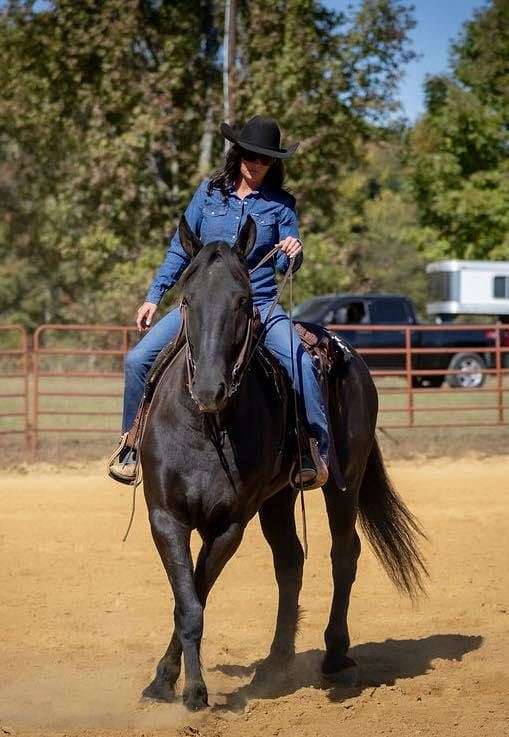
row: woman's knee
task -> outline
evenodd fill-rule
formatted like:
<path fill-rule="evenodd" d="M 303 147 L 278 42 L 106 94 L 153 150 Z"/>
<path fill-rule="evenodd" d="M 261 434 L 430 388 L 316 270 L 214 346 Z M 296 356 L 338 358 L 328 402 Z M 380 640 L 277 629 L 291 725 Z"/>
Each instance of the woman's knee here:
<path fill-rule="evenodd" d="M 141 375 L 145 373 L 147 366 L 147 358 L 144 351 L 140 350 L 139 347 L 135 347 L 127 352 L 124 362 L 125 372 L 130 374 Z"/>

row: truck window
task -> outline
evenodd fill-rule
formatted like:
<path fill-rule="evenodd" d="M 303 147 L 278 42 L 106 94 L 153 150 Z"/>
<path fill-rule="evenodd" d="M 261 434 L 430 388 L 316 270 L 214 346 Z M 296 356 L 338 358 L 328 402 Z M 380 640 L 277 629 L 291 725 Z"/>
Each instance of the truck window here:
<path fill-rule="evenodd" d="M 397 324 L 408 323 L 408 317 L 409 317 L 405 301 L 399 300 L 378 299 L 372 304 L 375 322 L 383 324 Z"/>
<path fill-rule="evenodd" d="M 295 318 L 303 321 L 314 322 L 329 322 L 332 315 L 331 303 L 333 298 L 329 297 L 320 297 L 310 299 L 299 305 L 294 309 L 293 316 Z"/>
<path fill-rule="evenodd" d="M 369 318 L 367 312 L 365 303 L 361 301 L 343 302 L 336 311 L 334 317 L 334 322 L 337 324 L 364 324 L 369 323 Z"/>

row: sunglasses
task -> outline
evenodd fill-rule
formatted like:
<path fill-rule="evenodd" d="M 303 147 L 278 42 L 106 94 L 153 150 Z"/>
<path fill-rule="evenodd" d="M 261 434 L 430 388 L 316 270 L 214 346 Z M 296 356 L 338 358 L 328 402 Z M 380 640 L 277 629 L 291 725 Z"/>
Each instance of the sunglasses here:
<path fill-rule="evenodd" d="M 241 148 L 240 151 L 242 159 L 249 162 L 253 162 L 258 160 L 261 164 L 267 166 L 273 163 L 273 157 L 267 155 L 261 154 Z"/>

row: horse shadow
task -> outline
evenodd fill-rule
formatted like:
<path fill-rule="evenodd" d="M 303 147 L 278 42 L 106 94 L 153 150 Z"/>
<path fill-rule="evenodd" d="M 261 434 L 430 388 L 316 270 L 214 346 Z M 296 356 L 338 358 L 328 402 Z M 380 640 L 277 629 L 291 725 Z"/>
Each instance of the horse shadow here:
<path fill-rule="evenodd" d="M 283 678 L 275 678 L 261 687 L 253 680 L 228 694 L 220 694 L 226 701 L 212 707 L 217 710 L 242 711 L 250 698 L 272 699 L 289 695 L 302 688 L 311 687 L 326 691 L 328 700 L 338 703 L 361 694 L 365 689 L 378 687 L 382 685 L 392 686 L 397 679 L 410 679 L 433 670 L 432 660 L 437 659 L 461 661 L 464 655 L 480 648 L 484 639 L 481 635 L 438 634 L 417 639 L 389 640 L 382 642 L 370 642 L 354 646 L 348 654 L 355 659 L 359 667 L 359 680 L 356 686 L 346 687 L 325 680 L 320 669 L 323 652 L 316 649 L 297 653 L 293 663 Z M 256 668 L 265 661 L 257 660 L 246 666 L 227 664 L 219 664 L 209 670 L 221 672 L 228 676 L 244 678 L 255 674 Z"/>

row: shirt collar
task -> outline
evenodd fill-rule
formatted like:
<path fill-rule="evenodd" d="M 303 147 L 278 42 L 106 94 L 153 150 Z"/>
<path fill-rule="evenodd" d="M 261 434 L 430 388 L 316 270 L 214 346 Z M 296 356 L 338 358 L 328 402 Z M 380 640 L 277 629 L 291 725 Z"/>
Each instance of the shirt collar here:
<path fill-rule="evenodd" d="M 264 180 L 259 187 L 259 188 L 252 191 L 252 194 L 258 194 L 265 198 L 265 199 L 270 200 L 270 196 L 271 188 L 269 184 Z M 235 192 L 235 185 L 230 185 L 228 192 L 231 194 Z"/>

